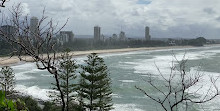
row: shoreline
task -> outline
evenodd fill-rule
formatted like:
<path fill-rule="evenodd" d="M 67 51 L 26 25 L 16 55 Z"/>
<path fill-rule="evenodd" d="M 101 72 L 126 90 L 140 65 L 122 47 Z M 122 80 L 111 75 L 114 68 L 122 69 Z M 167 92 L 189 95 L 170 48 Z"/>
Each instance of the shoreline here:
<path fill-rule="evenodd" d="M 193 48 L 196 46 L 166 46 L 162 47 L 146 47 L 134 48 L 130 48 L 114 49 L 99 50 L 95 50 L 81 51 L 71 51 L 70 54 L 74 56 L 73 57 L 80 56 L 89 55 L 87 54 L 94 53 L 101 54 L 114 53 L 118 53 L 129 52 L 145 50 L 147 51 L 152 50 L 159 50 L 172 49 L 189 48 Z M 13 57 L 9 58 L 11 57 L 0 57 L 0 66 L 9 65 L 15 65 L 25 63 L 25 61 L 21 61 L 17 58 L 19 57 L 14 56 Z M 220 44 L 213 44 L 211 45 L 204 45 L 203 47 L 220 46 Z M 31 62 L 33 61 L 31 57 L 29 56 L 25 56 L 26 60 Z M 57 53 L 59 58 L 60 53 Z"/>

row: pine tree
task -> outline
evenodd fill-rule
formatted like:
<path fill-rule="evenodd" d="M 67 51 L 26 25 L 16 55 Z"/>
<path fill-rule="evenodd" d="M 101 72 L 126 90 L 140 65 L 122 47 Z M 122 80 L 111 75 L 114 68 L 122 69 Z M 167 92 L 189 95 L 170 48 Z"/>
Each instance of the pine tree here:
<path fill-rule="evenodd" d="M 110 86 L 111 84 L 111 80 L 108 72 L 107 67 L 104 63 L 104 59 L 97 56 L 97 54 L 93 53 L 89 55 L 88 56 L 88 60 L 85 60 L 86 64 L 85 66 L 82 66 L 83 71 L 81 73 L 81 78 L 79 88 L 80 86 L 79 96 L 84 100 L 80 102 L 85 108 L 90 110 L 90 111 L 94 110 L 105 111 L 111 110 L 113 105 L 112 100 L 112 95 L 111 97 L 112 91 Z"/>
<path fill-rule="evenodd" d="M 3 91 L 4 89 L 5 93 L 5 96 L 6 98 L 12 94 L 14 93 L 15 78 L 15 75 L 12 68 L 8 66 L 4 66 L 4 68 L 3 66 L 1 70 L 0 83 Z"/>
<path fill-rule="evenodd" d="M 57 71 L 59 71 L 59 75 L 57 76 L 59 76 L 60 86 L 63 93 L 66 101 L 65 100 L 66 108 L 65 106 L 66 111 L 70 110 L 70 105 L 71 101 L 75 98 L 75 96 L 74 92 L 76 92 L 76 88 L 77 84 L 75 82 L 76 76 L 77 78 L 76 73 L 76 69 L 78 68 L 78 64 L 77 66 L 75 60 L 71 60 L 72 58 L 72 56 L 67 52 L 65 52 L 62 56 L 60 62 L 59 70 Z M 61 101 L 60 100 L 60 96 L 59 93 L 53 92 L 52 93 L 51 97 L 57 102 Z M 56 84 L 52 84 L 55 85 L 56 87 Z M 55 90 L 57 89 L 55 88 L 54 88 Z"/>
<path fill-rule="evenodd" d="M 85 110 L 84 106 L 85 106 L 83 98 L 85 98 L 84 93 L 83 89 L 84 91 L 84 86 L 83 86 L 85 83 L 85 79 L 83 78 L 82 77 L 81 75 L 78 83 L 77 91 L 78 95 L 79 106 L 78 110 L 80 111 L 84 111 Z"/>

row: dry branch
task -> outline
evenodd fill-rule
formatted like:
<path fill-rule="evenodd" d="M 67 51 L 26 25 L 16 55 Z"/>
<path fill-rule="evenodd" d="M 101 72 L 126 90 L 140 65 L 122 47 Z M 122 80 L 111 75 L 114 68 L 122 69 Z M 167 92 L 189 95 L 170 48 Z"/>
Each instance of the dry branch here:
<path fill-rule="evenodd" d="M 155 97 L 151 94 L 146 91 L 142 88 L 135 86 L 136 88 L 152 100 L 159 104 L 165 111 L 178 111 L 181 104 L 185 109 L 186 111 L 189 107 L 189 104 L 200 104 L 205 103 L 212 100 L 217 96 L 219 95 L 219 90 L 216 84 L 218 77 L 214 78 L 215 77 L 210 77 L 210 80 L 211 84 L 209 88 L 205 93 L 204 91 L 204 95 L 199 95 L 198 93 L 203 87 L 202 85 L 193 92 L 189 89 L 197 85 L 201 80 L 203 76 L 198 70 L 195 74 L 191 74 L 185 70 L 187 70 L 186 64 L 188 59 L 185 59 L 185 54 L 183 58 L 180 62 L 174 55 L 175 60 L 178 65 L 174 65 L 173 61 L 172 63 L 171 70 L 169 76 L 165 77 L 160 70 L 159 67 L 156 66 L 160 76 L 163 79 L 164 83 L 159 85 L 165 86 L 161 90 L 154 81 L 154 79 L 150 75 L 148 80 L 145 80 L 146 84 L 147 83 L 159 93 L 163 96 L 161 97 Z"/>
<path fill-rule="evenodd" d="M 45 13 L 45 9 L 43 10 L 42 17 L 40 18 L 35 31 L 31 30 L 31 26 L 29 23 L 29 16 L 25 15 L 24 16 L 22 12 L 22 8 L 21 3 L 17 5 L 12 7 L 11 14 L 12 19 L 4 19 L 3 21 L 8 25 L 12 26 L 15 32 L 10 35 L 6 34 L 3 30 L 0 30 L 0 36 L 6 41 L 10 44 L 13 49 L 13 51 L 10 56 L 12 56 L 16 55 L 22 61 L 27 61 L 26 57 L 30 56 L 34 63 L 35 62 L 38 69 L 43 70 L 47 70 L 49 73 L 53 74 L 55 79 L 57 88 L 60 94 L 62 106 L 62 111 L 66 110 L 65 109 L 65 102 L 63 93 L 60 87 L 60 82 L 58 76 L 58 69 L 59 61 L 57 57 L 57 53 L 55 49 L 54 48 L 56 44 L 53 40 L 54 35 L 58 33 L 59 31 L 63 29 L 67 22 L 59 28 L 58 29 L 56 24 L 55 26 L 54 23 L 52 19 L 48 20 L 48 17 L 44 15 Z"/>
<path fill-rule="evenodd" d="M 4 5 L 6 1 L 10 1 L 8 0 L 1 0 L 0 8 L 1 7 L 5 7 L 5 5 Z"/>

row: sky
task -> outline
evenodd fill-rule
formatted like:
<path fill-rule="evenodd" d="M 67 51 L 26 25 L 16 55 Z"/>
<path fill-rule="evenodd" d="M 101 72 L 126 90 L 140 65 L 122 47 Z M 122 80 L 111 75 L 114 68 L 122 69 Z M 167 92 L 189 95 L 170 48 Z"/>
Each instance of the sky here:
<path fill-rule="evenodd" d="M 111 35 L 114 33 L 118 34 L 123 30 L 127 36 L 134 37 L 144 37 L 144 30 L 145 26 L 150 26 L 150 34 L 152 38 L 194 38 L 202 36 L 208 39 L 216 39 L 220 38 L 220 0 L 11 0 L 5 3 L 6 7 L 2 10 L 10 9 L 12 5 L 14 5 L 20 2 L 23 7 L 24 14 L 28 14 L 31 18 L 31 16 L 41 17 L 43 8 L 47 9 L 46 10 L 46 15 L 53 19 L 61 24 L 65 22 L 69 18 L 68 24 L 66 26 L 64 30 L 69 30 L 73 31 L 77 35 L 93 35 L 93 27 L 97 25 L 101 26 L 101 33 L 105 35 Z"/>

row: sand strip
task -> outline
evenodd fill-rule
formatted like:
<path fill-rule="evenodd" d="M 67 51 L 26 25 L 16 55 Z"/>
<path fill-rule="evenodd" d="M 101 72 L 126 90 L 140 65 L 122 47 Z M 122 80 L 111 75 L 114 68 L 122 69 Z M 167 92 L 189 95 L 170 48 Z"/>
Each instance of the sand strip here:
<path fill-rule="evenodd" d="M 131 48 L 115 49 L 111 49 L 101 50 L 97 50 L 81 51 L 73 51 L 69 53 L 72 54 L 74 56 L 78 56 L 87 55 L 91 53 L 103 54 L 106 53 L 113 53 L 128 52 L 136 51 L 145 50 L 155 50 L 170 49 L 174 49 L 187 48 L 191 48 L 194 46 L 169 46 L 165 47 L 149 47 L 135 48 Z M 10 58 L 8 57 L 0 57 L 0 62 L 1 60 L 0 64 L 1 66 L 15 64 L 19 63 L 21 61 L 15 56 L 14 56 Z M 29 61 L 32 61 L 32 58 L 27 56 L 28 57 L 24 57 Z M 208 45 L 205 47 L 213 46 L 217 46 L 215 45 Z M 219 43 L 218 46 L 220 46 Z"/>

